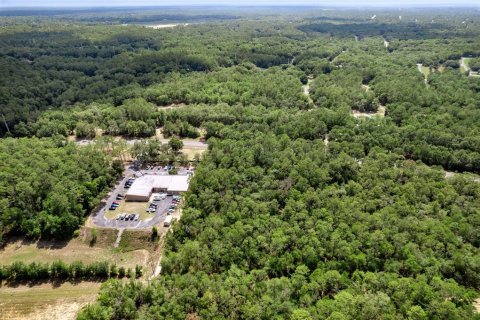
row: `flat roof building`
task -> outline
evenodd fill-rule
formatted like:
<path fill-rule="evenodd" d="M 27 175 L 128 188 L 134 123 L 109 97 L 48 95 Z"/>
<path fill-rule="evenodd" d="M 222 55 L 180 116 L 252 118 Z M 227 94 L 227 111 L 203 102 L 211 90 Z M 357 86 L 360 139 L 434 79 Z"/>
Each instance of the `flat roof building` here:
<path fill-rule="evenodd" d="M 189 175 L 143 175 L 135 180 L 126 194 L 126 200 L 131 201 L 148 202 L 153 192 L 164 192 L 170 195 L 175 195 L 187 191 L 189 186 Z"/>

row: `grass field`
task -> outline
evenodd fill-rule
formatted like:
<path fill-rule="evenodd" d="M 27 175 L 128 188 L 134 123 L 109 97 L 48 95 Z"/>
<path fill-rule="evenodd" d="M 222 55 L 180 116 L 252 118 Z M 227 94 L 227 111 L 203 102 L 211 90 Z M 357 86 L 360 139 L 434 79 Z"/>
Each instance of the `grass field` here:
<path fill-rule="evenodd" d="M 162 250 L 159 241 L 151 241 L 151 231 L 124 231 L 118 248 L 113 248 L 117 235 L 117 230 L 97 229 L 97 241 L 91 245 L 92 233 L 92 228 L 83 228 L 79 236 L 69 241 L 61 242 L 46 241 L 30 242 L 19 240 L 12 240 L 0 252 L 0 264 L 10 264 L 15 261 L 32 262 L 50 262 L 58 260 L 62 260 L 68 263 L 75 261 L 81 261 L 86 264 L 96 261 L 108 261 L 127 268 L 133 268 L 137 265 L 143 265 L 144 278 L 148 278 L 153 274 Z M 95 300 L 101 283 L 83 282 L 76 284 L 66 282 L 56 286 L 50 284 L 28 285 L 0 285 L 0 320 L 7 319 L 75 319 L 76 313 L 86 304 Z"/>
<path fill-rule="evenodd" d="M 39 319 L 58 320 L 75 319 L 77 312 L 86 304 L 95 300 L 101 284 L 93 282 L 84 282 L 77 284 L 65 283 L 57 287 L 52 286 L 51 284 L 45 284 L 31 287 L 27 286 L 9 287 L 0 287 L 0 319 L 10 319 Z"/>
<path fill-rule="evenodd" d="M 48 241 L 28 242 L 20 240 L 11 241 L 4 249 L 0 250 L 0 264 L 10 264 L 16 261 L 22 261 L 26 263 L 37 262 L 52 262 L 58 260 L 62 260 L 68 263 L 75 261 L 81 261 L 85 263 L 90 263 L 96 261 L 106 261 L 113 262 L 120 266 L 132 268 L 137 264 L 150 258 L 150 252 L 144 248 L 137 250 L 128 251 L 124 250 L 120 251 L 112 248 L 117 236 L 117 230 L 97 229 L 97 240 L 93 246 L 90 242 L 92 237 L 90 228 L 83 228 L 80 236 L 69 241 L 54 241 L 56 242 Z"/>
<path fill-rule="evenodd" d="M 128 202 L 123 200 L 119 201 L 121 205 L 115 211 L 107 210 L 105 216 L 108 219 L 115 219 L 118 214 L 124 214 L 122 213 L 131 214 L 140 214 L 140 220 L 144 220 L 153 217 L 153 215 L 146 212 L 150 202 Z"/>
<path fill-rule="evenodd" d="M 183 148 L 181 152 L 187 156 L 189 160 L 194 160 L 196 154 L 198 154 L 200 156 L 207 151 L 207 148 L 203 149 L 197 148 Z"/>
<path fill-rule="evenodd" d="M 156 264 L 162 252 L 162 246 L 156 241 L 151 241 L 151 231 L 137 230 L 124 230 L 118 249 L 114 249 L 119 253 L 124 252 L 135 252 L 144 251 L 150 254 L 145 257 L 143 261 L 137 261 L 137 264 L 140 264 L 144 266 L 144 276 L 149 277 L 153 272 L 155 270 Z M 160 234 L 163 231 L 159 230 Z"/>

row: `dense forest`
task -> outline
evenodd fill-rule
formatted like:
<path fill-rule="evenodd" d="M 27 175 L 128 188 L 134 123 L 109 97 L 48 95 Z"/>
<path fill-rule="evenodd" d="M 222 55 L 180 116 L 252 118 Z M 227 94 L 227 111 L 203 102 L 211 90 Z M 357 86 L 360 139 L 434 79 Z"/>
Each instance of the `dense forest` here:
<path fill-rule="evenodd" d="M 2 183 L 0 189 L 0 212 L 1 216 L 0 227 L 0 244 L 4 243 L 6 235 L 22 235 L 33 238 L 43 237 L 48 238 L 70 238 L 75 230 L 81 225 L 89 212 L 97 205 L 119 175 L 123 170 L 122 166 L 116 165 L 107 159 L 105 155 L 93 147 L 81 148 L 72 143 L 66 143 L 63 139 L 50 140 L 6 138 L 0 140 L 0 174 Z"/>
<path fill-rule="evenodd" d="M 119 23 L 155 23 L 157 13 L 136 12 L 129 17 L 121 12 L 112 13 L 107 22 L 105 12 L 38 16 L 5 17 L 0 37 L 0 79 L 0 125 L 3 138 L 0 144 L 0 164 L 3 184 L 0 189 L 0 233 L 48 237 L 71 234 L 122 170 L 101 145 L 105 140 L 122 137 L 149 138 L 132 146 L 131 154 L 158 160 L 146 151 L 161 148 L 155 139 L 158 129 L 167 137 L 198 138 L 201 131 L 209 146 L 192 179 L 181 218 L 166 237 L 161 276 L 148 283 L 111 279 L 104 283 L 97 302 L 84 308 L 77 318 L 83 319 L 479 319 L 473 305 L 480 288 L 480 178 L 480 78 L 462 66 L 466 57 L 469 69 L 478 70 L 480 51 L 480 14 L 468 10 L 394 11 L 303 10 L 291 8 L 272 13 L 265 9 L 254 12 L 244 9 L 204 12 L 194 10 L 164 21 L 195 24 L 162 29 Z M 93 139 L 101 133 L 101 142 L 81 148 L 66 138 Z"/>

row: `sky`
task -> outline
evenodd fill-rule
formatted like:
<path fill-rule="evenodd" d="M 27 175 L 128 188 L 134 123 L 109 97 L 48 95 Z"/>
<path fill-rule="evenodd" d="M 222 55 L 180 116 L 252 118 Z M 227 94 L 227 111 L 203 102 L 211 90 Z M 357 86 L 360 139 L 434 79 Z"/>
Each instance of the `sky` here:
<path fill-rule="evenodd" d="M 271 5 L 279 6 L 286 5 L 295 5 L 299 6 L 304 5 L 327 6 L 367 6 L 392 7 L 415 6 L 471 6 L 480 7 L 480 0 L 296 0 L 218 0 L 137 0 L 0 0 L 0 7 L 84 7 L 139 6 L 168 6 L 191 5 Z"/>

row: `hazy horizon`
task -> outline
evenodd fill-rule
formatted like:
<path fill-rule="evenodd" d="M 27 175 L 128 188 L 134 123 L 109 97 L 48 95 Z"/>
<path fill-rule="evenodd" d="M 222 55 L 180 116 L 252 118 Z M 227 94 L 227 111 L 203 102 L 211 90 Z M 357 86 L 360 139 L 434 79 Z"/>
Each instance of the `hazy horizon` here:
<path fill-rule="evenodd" d="M 29 0 L 0 0 L 0 8 L 85 8 L 108 7 L 141 7 L 145 6 L 154 7 L 206 6 L 295 6 L 338 7 L 387 7 L 391 8 L 412 7 L 480 7 L 480 1 L 476 0 L 464 0 L 459 2 L 451 0 L 408 0 L 402 1 L 380 0 L 354 1 L 356 0 L 340 0 L 336 1 L 330 0 L 321 1 L 305 0 L 298 1 L 286 0 L 260 0 L 256 1 L 248 0 L 243 1 L 201 0 L 195 0 L 177 1 L 173 3 L 170 1 L 139 0 L 141 1 L 125 0 L 114 1 L 110 0 L 85 0 L 81 1 L 77 0 L 69 1 L 53 0 L 49 1 Z"/>

